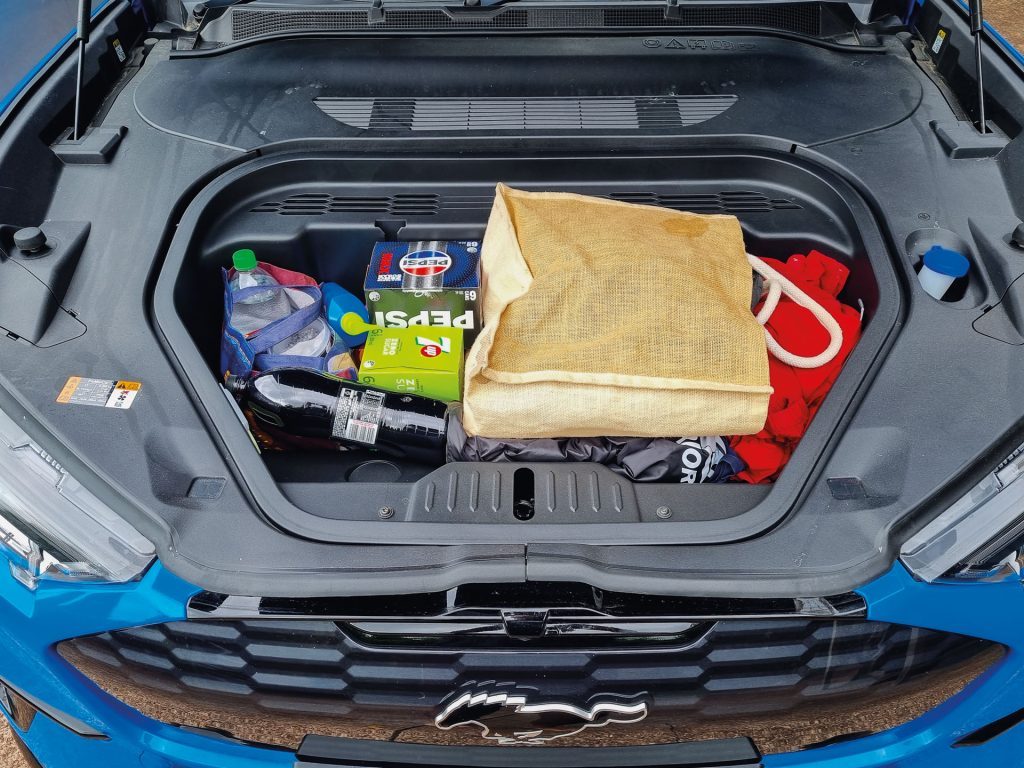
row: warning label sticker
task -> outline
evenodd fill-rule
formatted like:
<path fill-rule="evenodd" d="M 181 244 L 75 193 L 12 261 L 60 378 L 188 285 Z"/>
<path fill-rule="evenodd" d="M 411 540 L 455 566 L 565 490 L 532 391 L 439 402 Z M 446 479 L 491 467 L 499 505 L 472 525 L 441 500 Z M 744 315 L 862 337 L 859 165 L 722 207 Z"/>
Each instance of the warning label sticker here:
<path fill-rule="evenodd" d="M 126 410 L 131 407 L 141 388 L 141 382 L 87 378 L 72 376 L 67 381 L 56 399 L 57 403 L 96 406 Z"/>

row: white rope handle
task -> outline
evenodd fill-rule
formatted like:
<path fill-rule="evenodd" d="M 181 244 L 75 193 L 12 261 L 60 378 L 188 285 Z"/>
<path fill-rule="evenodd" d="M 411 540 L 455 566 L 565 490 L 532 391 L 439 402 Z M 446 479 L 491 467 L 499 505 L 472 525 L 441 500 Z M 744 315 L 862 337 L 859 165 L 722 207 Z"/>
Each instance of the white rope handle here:
<path fill-rule="evenodd" d="M 752 268 L 764 278 L 768 294 L 756 319 L 763 326 L 767 323 L 777 307 L 781 296 L 785 295 L 798 305 L 810 311 L 830 335 L 830 343 L 823 352 L 813 357 L 804 357 L 793 354 L 784 349 L 765 327 L 764 331 L 769 352 L 780 361 L 795 368 L 808 369 L 818 368 L 832 361 L 840 352 L 843 341 L 842 328 L 832 315 L 791 281 L 761 259 L 748 253 L 747 258 Z"/>

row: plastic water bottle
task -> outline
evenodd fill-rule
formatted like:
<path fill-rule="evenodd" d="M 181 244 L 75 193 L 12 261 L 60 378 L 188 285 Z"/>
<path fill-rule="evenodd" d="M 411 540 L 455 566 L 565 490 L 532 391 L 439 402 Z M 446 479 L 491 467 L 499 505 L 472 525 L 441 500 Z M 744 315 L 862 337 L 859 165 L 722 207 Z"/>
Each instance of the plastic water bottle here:
<path fill-rule="evenodd" d="M 233 252 L 232 261 L 236 273 L 232 279 L 230 287 L 232 291 L 265 285 L 272 286 L 278 286 L 277 281 L 259 266 L 254 252 L 250 249 L 243 249 Z M 243 304 L 258 304 L 272 300 L 278 292 L 272 291 L 258 292 L 237 302 Z"/>
<path fill-rule="evenodd" d="M 272 276 L 260 268 L 254 252 L 249 249 L 242 249 L 234 252 L 231 260 L 236 271 L 230 282 L 230 290 L 234 292 L 242 289 L 263 286 L 275 286 L 272 290 L 258 291 L 247 297 L 236 301 L 231 320 L 233 326 L 248 337 L 273 322 L 288 315 L 292 310 L 291 303 L 285 291 L 276 288 L 279 284 Z"/>

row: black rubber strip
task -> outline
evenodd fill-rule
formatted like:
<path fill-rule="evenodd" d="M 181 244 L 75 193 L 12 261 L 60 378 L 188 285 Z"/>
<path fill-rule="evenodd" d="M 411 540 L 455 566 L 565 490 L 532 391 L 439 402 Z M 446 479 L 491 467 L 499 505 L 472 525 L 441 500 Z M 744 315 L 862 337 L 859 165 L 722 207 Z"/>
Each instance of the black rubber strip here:
<path fill-rule="evenodd" d="M 972 747 L 984 744 L 994 739 L 1024 721 L 1024 709 L 1020 709 L 986 725 L 976 730 L 957 741 L 953 746 L 957 748 L 962 747 Z"/>
<path fill-rule="evenodd" d="M 296 768 L 311 768 L 315 766 L 358 766 L 362 768 L 699 768 L 759 768 L 761 756 L 750 739 L 742 738 L 647 746 L 586 748 L 572 747 L 458 747 L 348 739 L 318 736 L 307 736 L 298 750 Z"/>

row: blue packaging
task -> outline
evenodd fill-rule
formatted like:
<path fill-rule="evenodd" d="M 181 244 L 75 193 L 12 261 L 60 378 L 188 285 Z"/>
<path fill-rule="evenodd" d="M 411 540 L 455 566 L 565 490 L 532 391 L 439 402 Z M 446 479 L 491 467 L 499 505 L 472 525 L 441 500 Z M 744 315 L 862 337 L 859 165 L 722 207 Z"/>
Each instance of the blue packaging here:
<path fill-rule="evenodd" d="M 378 242 L 374 247 L 364 286 L 370 323 L 384 327 L 403 327 L 418 326 L 463 328 L 467 346 L 475 339 L 482 323 L 479 300 L 481 283 L 480 264 L 480 243 L 476 241 L 412 241 L 408 242 Z"/>

